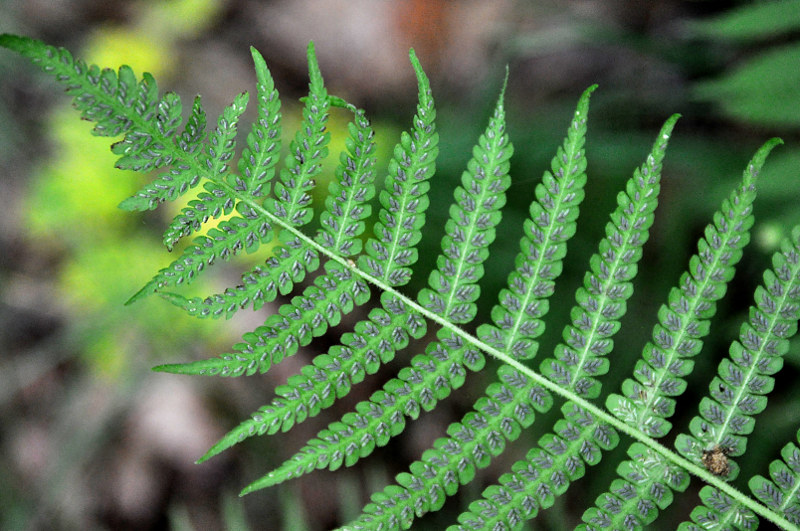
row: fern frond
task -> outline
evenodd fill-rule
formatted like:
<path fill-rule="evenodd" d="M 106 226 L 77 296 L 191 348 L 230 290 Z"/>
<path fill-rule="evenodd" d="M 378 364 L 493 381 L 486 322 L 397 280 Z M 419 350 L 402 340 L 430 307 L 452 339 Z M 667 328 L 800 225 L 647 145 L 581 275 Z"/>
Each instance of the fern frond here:
<path fill-rule="evenodd" d="M 758 287 L 755 294 L 756 307 L 751 307 L 749 322 L 742 324 L 738 341 L 732 342 L 728 357 L 720 362 L 717 375 L 709 385 L 709 396 L 702 399 L 699 406 L 700 415 L 693 418 L 689 426 L 692 435 L 681 434 L 676 438 L 675 447 L 683 455 L 698 464 L 702 464 L 702 453 L 717 448 L 723 449 L 728 457 L 743 456 L 746 446 L 746 436 L 752 432 L 755 422 L 754 416 L 766 407 L 768 393 L 772 391 L 774 384 L 772 376 L 783 367 L 782 356 L 788 351 L 790 338 L 797 332 L 797 321 L 800 315 L 800 230 L 794 230 L 791 239 L 782 241 L 781 251 L 773 256 L 773 269 L 765 271 L 763 285 Z M 731 459 L 729 472 L 721 475 L 732 481 L 738 474 L 738 465 Z"/>
<path fill-rule="evenodd" d="M 411 276 L 411 267 L 418 259 L 417 244 L 421 238 L 421 230 L 425 222 L 425 212 L 430 204 L 427 195 L 430 186 L 428 182 L 435 172 L 435 162 L 438 155 L 438 137 L 434 122 L 436 114 L 430 88 L 430 83 L 412 49 L 410 59 L 418 80 L 419 99 L 411 133 L 402 132 L 400 143 L 395 146 L 383 190 L 379 195 L 380 204 L 379 219 L 373 230 L 375 237 L 369 239 L 365 247 L 366 254 L 362 254 L 357 261 L 359 268 L 389 286 L 400 286 L 406 284 Z"/>
<path fill-rule="evenodd" d="M 328 249 L 342 256 L 351 256 L 359 254 L 362 248 L 362 243 L 359 237 L 365 230 L 364 220 L 371 214 L 371 206 L 366 202 L 373 198 L 375 193 L 374 182 L 375 149 L 374 132 L 362 110 L 355 110 L 354 121 L 348 125 L 349 136 L 346 142 L 347 152 L 340 155 L 340 163 L 336 170 L 336 179 L 330 184 L 325 204 L 325 210 L 321 215 L 321 229 L 315 240 Z"/>
<path fill-rule="evenodd" d="M 369 300 L 369 288 L 363 280 L 354 276 L 349 269 L 334 261 L 327 261 L 324 266 L 327 274 L 318 276 L 312 285 L 307 287 L 301 296 L 294 297 L 290 303 L 282 305 L 277 313 L 269 316 L 264 325 L 243 336 L 244 342 L 234 346 L 235 352 L 215 358 L 180 364 L 159 365 L 155 370 L 182 374 L 198 374 L 228 376 L 232 377 L 266 372 L 271 366 L 296 353 L 299 347 L 309 344 L 312 338 L 324 334 L 328 328 L 339 323 L 343 314 L 349 313 L 355 306 L 363 304 Z"/>
<path fill-rule="evenodd" d="M 501 218 L 497 210 L 505 203 L 504 191 L 510 185 L 508 160 L 513 152 L 505 130 L 504 93 L 503 89 L 488 127 L 481 136 L 455 193 L 456 203 L 450 208 L 451 216 L 445 227 L 446 233 L 442 242 L 443 253 L 438 260 L 438 269 L 431 273 L 428 283 L 433 287 L 421 290 L 419 298 L 422 305 L 453 322 L 468 322 L 475 317 L 478 291 L 476 283 L 483 275 L 482 263 L 488 255 L 487 247 L 495 238 L 494 228 Z M 442 329 L 436 336 L 447 346 L 429 345 L 425 356 L 417 356 L 410 367 L 401 370 L 398 376 L 384 386 L 384 392 L 375 394 L 372 401 L 357 404 L 357 412 L 345 417 L 342 422 L 333 424 L 277 470 L 246 488 L 244 493 L 275 484 L 318 467 L 338 467 L 343 456 L 348 456 L 348 465 L 372 451 L 373 443 L 364 443 L 365 438 L 373 438 L 372 434 L 386 432 L 396 435 L 405 427 L 404 414 L 416 419 L 421 409 L 429 410 L 453 388 L 460 387 L 464 380 L 465 366 L 477 370 L 483 366 L 483 357 L 477 350 L 462 343 L 448 329 Z M 324 443 L 335 439 L 336 444 Z"/>
<path fill-rule="evenodd" d="M 800 525 L 800 449 L 795 443 L 791 442 L 784 446 L 781 452 L 782 460 L 774 460 L 769 467 L 769 473 L 772 480 L 759 475 L 753 477 L 749 480 L 748 485 L 755 496 L 764 504 L 781 514 L 793 524 Z M 800 431 L 798 431 L 796 440 L 800 441 Z"/>
<path fill-rule="evenodd" d="M 284 245 L 273 247 L 271 256 L 262 265 L 258 265 L 242 275 L 242 283 L 234 288 L 228 288 L 223 292 L 203 298 L 195 297 L 188 299 L 177 293 L 160 292 L 161 296 L 194 316 L 218 318 L 222 316 L 229 318 L 240 309 L 251 306 L 254 311 L 260 309 L 264 304 L 275 300 L 278 294 L 285 295 L 291 292 L 294 286 L 305 278 L 306 274 L 316 271 L 320 264 L 319 254 L 315 249 L 304 246 L 299 239 L 282 230 L 279 236 L 283 241 Z"/>
<path fill-rule="evenodd" d="M 692 369 L 694 364 L 683 360 L 700 353 L 703 338 L 710 332 L 710 318 L 716 313 L 716 302 L 724 296 L 727 283 L 731 281 L 744 247 L 750 240 L 750 230 L 754 221 L 752 206 L 756 196 L 755 182 L 767 155 L 777 142 L 771 140 L 759 150 L 745 169 L 741 185 L 732 192 L 713 216 L 714 222 L 706 227 L 705 236 L 698 241 L 698 253 L 691 257 L 688 270 L 681 275 L 679 287 L 670 291 L 667 305 L 662 305 L 658 313 L 658 324 L 653 328 L 652 339 L 643 350 L 643 358 L 638 361 L 634 370 L 635 381 L 627 378 L 622 385 L 623 396 L 611 393 L 606 401 L 606 408 L 621 420 L 653 437 L 664 437 L 672 426 L 667 419 L 673 414 L 675 401 L 672 397 L 682 394 L 686 387 L 684 378 Z M 629 473 L 636 464 L 633 460 L 621 463 L 618 470 L 623 478 L 615 480 L 608 491 L 597 498 L 596 506 L 583 514 L 586 529 L 606 529 L 632 525 L 646 525 L 654 519 L 666 493 L 659 468 L 644 469 L 635 474 Z M 630 492 L 641 492 L 637 507 L 626 504 Z"/>
<path fill-rule="evenodd" d="M 609 396 L 603 409 L 595 404 L 627 303 L 660 192 L 660 167 L 677 115 L 666 122 L 646 161 L 627 183 L 579 290 L 560 346 L 533 371 L 527 364 L 537 353 L 547 311 L 576 223 L 586 183 L 584 144 L 590 87 L 582 96 L 564 142 L 536 190 L 514 268 L 491 313 L 491 322 L 478 325 L 475 337 L 460 327 L 474 321 L 484 268 L 505 201 L 512 144 L 506 135 L 503 86 L 492 118 L 474 148 L 451 207 L 436 267 L 415 299 L 395 289 L 409 282 L 418 251 L 439 144 L 430 84 L 413 51 L 409 54 L 417 78 L 419 101 L 410 131 L 402 133 L 390 163 L 373 236 L 361 244 L 374 190 L 375 137 L 365 112 L 326 91 L 312 42 L 307 49 L 310 82 L 301 125 L 279 172 L 281 102 L 262 56 L 251 48 L 257 79 L 257 113 L 236 168 L 232 169 L 238 125 L 249 97 L 245 92 L 224 109 L 213 131 L 206 131 L 206 113 L 197 97 L 184 124 L 180 97 L 170 92 L 160 96 L 153 76 L 136 77 L 126 65 L 115 71 L 86 65 L 64 50 L 22 37 L 0 34 L 0 44 L 30 58 L 66 85 L 83 117 L 95 122 L 94 134 L 121 137 L 112 147 L 117 167 L 155 173 L 155 177 L 120 207 L 146 211 L 202 185 L 198 194 L 169 223 L 162 241 L 171 250 L 182 238 L 195 237 L 177 260 L 157 273 L 129 302 L 155 292 L 194 316 L 218 318 L 286 296 L 325 260 L 322 273 L 227 353 L 209 360 L 155 367 L 166 372 L 236 376 L 264 372 L 340 322 L 345 314 L 369 300 L 371 283 L 381 296 L 373 309 L 332 347 L 276 389 L 276 397 L 231 431 L 199 459 L 203 461 L 250 436 L 282 432 L 320 413 L 426 333 L 429 321 L 440 325 L 433 339 L 379 390 L 305 444 L 294 456 L 244 489 L 243 494 L 324 468 L 332 470 L 357 463 L 464 384 L 467 372 L 483 370 L 487 353 L 501 362 L 496 376 L 470 411 L 370 502 L 349 529 L 407 528 L 423 514 L 437 509 L 533 423 L 536 413 L 552 410 L 554 394 L 566 400 L 551 431 L 461 515 L 453 529 L 516 529 L 563 493 L 625 435 L 634 440 L 608 489 L 585 514 L 581 529 L 646 527 L 689 485 L 689 472 L 705 480 L 700 502 L 680 529 L 756 528 L 759 516 L 788 529 L 800 529 L 800 449 L 791 442 L 770 466 L 770 479 L 758 475 L 748 482 L 758 502 L 729 485 L 740 469 L 729 457 L 742 456 L 757 413 L 763 410 L 800 315 L 800 225 L 782 245 L 755 296 L 756 304 L 718 372 L 687 433 L 677 436 L 675 453 L 656 440 L 669 434 L 671 417 L 716 309 L 750 236 L 756 175 L 778 139 L 770 140 L 754 155 L 741 184 L 716 213 L 679 283 L 660 310 L 653 335 L 620 392 Z M 278 235 L 280 241 L 266 261 L 242 275 L 242 284 L 207 297 L 186 298 L 170 289 L 188 283 L 220 258 L 257 250 Z M 320 228 L 313 237 L 300 231 L 312 220 L 311 193 L 328 151 L 328 108 L 342 107 L 355 115 L 320 217 Z"/>
<path fill-rule="evenodd" d="M 571 312 L 573 322 L 562 332 L 565 343 L 561 343 L 554 349 L 559 359 L 549 358 L 542 363 L 542 373 L 581 396 L 593 398 L 599 394 L 601 384 L 595 377 L 606 373 L 608 362 L 600 357 L 610 351 L 613 345 L 611 337 L 619 328 L 619 319 L 625 312 L 626 301 L 633 292 L 631 281 L 635 275 L 643 244 L 647 241 L 660 186 L 661 165 L 672 130 L 679 116 L 675 114 L 665 122 L 644 165 L 636 169 L 626 185 L 626 193 L 618 194 L 618 205 L 606 227 L 607 237 L 601 241 L 598 251 L 590 258 L 590 269 L 576 295 L 577 304 Z M 563 473 L 563 468 L 554 469 L 553 474 L 524 477 L 514 474 L 501 477 L 502 486 L 492 487 L 484 493 L 484 500 L 471 504 L 471 509 L 481 510 L 478 514 L 464 513 L 458 518 L 465 526 L 504 525 L 535 516 L 539 511 L 534 497 L 515 496 L 515 492 L 545 492 L 558 495 L 564 492 L 571 481 L 583 475 L 582 456 L 590 466 L 600 460 L 593 459 L 594 452 L 582 455 L 582 445 L 593 444 L 590 440 L 578 438 L 575 445 L 564 442 L 576 437 L 564 435 L 585 432 L 590 436 L 597 430 L 605 430 L 607 442 L 615 444 L 619 437 L 611 426 L 604 426 L 588 412 L 568 401 L 570 413 L 583 419 L 589 417 L 590 422 L 577 424 L 565 418 L 555 427 L 559 434 L 545 436 L 539 443 L 546 452 L 535 451 L 514 466 L 523 471 L 537 465 L 531 460 L 549 455 L 572 472 L 571 476 Z M 495 506 L 495 500 L 510 498 L 522 505 Z M 546 507 L 552 504 L 552 495 L 540 496 L 540 501 Z M 516 485 L 526 485 L 521 491 Z"/>
<path fill-rule="evenodd" d="M 311 197 L 310 192 L 316 184 L 314 178 L 322 171 L 321 162 L 328 154 L 327 144 L 330 140 L 330 133 L 326 132 L 326 126 L 330 104 L 316 57 L 314 46 L 311 42 L 308 47 L 307 56 L 309 68 L 309 93 L 305 100 L 302 125 L 290 145 L 290 152 L 275 184 L 275 198 L 267 197 L 265 205 L 270 212 L 278 218 L 295 227 L 303 226 L 311 220 L 313 213 L 310 209 Z"/>

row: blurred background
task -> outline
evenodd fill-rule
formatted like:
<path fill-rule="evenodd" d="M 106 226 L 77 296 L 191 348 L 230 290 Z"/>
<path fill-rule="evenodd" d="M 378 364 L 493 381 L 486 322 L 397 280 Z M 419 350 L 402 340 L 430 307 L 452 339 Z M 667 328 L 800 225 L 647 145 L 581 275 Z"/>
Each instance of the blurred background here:
<path fill-rule="evenodd" d="M 479 322 L 486 318 L 517 251 L 522 224 L 536 184 L 562 140 L 580 93 L 593 82 L 601 85 L 592 97 L 587 145 L 589 182 L 578 230 L 548 320 L 540 358 L 551 353 L 618 191 L 649 150 L 662 123 L 671 113 L 682 112 L 665 160 L 661 203 L 611 365 L 632 366 L 650 332 L 658 308 L 684 268 L 710 216 L 737 183 L 750 156 L 772 135 L 786 141 L 770 155 L 760 181 L 753 240 L 714 322 L 712 337 L 699 358 L 667 443 L 687 425 L 719 359 L 735 336 L 777 243 L 800 219 L 800 1 L 613 1 L 349 0 L 314 1 L 194 0 L 109 2 L 98 0 L 0 0 L 0 30 L 39 38 L 104 67 L 125 63 L 156 75 L 161 89 L 179 92 L 185 104 L 201 93 L 211 120 L 238 92 L 255 89 L 249 45 L 263 53 L 282 96 L 287 135 L 292 135 L 307 85 L 305 46 L 313 39 L 329 91 L 365 108 L 377 129 L 382 169 L 401 130 L 409 125 L 417 92 L 407 50 L 413 46 L 432 81 L 437 104 L 440 153 L 420 266 L 408 293 L 417 292 L 433 264 L 452 192 L 494 104 L 508 64 L 508 126 L 515 146 L 509 202 L 487 271 Z M 473 377 L 434 412 L 426 414 L 395 441 L 349 470 L 324 472 L 239 499 L 238 490 L 287 458 L 312 436 L 382 384 L 392 371 L 367 379 L 349 399 L 284 435 L 254 438 L 201 465 L 193 464 L 217 439 L 273 397 L 273 390 L 347 329 L 345 324 L 264 375 L 232 380 L 193 378 L 151 373 L 152 365 L 211 357 L 225 351 L 276 306 L 221 322 L 195 320 L 155 296 L 128 308 L 122 303 L 172 258 L 160 245 L 160 232 L 185 202 L 139 216 L 120 211 L 115 205 L 138 189 L 147 177 L 114 169 L 108 139 L 93 138 L 57 85 L 24 60 L 5 50 L 0 51 L 0 402 L 0 524 L 1 530 L 142 529 L 329 529 L 357 515 L 370 492 L 383 487 L 467 411 L 493 371 Z M 798 379 L 800 345 L 795 341 L 766 410 L 751 441 L 739 484 L 767 467 L 800 426 Z M 418 529 L 442 529 L 553 424 L 552 415 L 539 421 L 511 450 L 435 515 L 418 521 Z M 573 528 L 588 503 L 608 487 L 609 456 L 527 529 Z M 244 258 L 215 270 L 192 288 L 197 295 L 223 291 L 254 258 Z M 670 529 L 687 516 L 697 498 L 691 493 L 652 528 Z M 346 113 L 331 117 L 332 153 L 344 147 Z M 616 391 L 626 370 L 604 379 L 604 393 Z M 402 352 L 390 368 L 397 371 L 416 351 Z"/>

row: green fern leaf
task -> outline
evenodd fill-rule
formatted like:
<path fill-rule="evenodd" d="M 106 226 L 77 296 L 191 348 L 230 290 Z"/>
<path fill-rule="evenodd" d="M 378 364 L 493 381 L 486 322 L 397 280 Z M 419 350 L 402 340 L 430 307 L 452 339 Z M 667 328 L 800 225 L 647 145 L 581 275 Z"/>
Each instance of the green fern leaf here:
<path fill-rule="evenodd" d="M 242 283 L 234 288 L 228 288 L 222 293 L 203 298 L 195 297 L 188 299 L 177 293 L 161 292 L 161 296 L 194 316 L 218 318 L 224 315 L 227 319 L 238 311 L 250 305 L 253 310 L 258 310 L 266 303 L 274 301 L 278 294 L 285 295 L 289 294 L 295 285 L 303 280 L 307 274 L 318 270 L 320 262 L 318 252 L 303 245 L 301 241 L 287 232 L 283 231 L 279 234 L 285 245 L 273 247 L 271 256 L 261 265 L 256 266 L 242 275 Z"/>
<path fill-rule="evenodd" d="M 355 120 L 349 126 L 350 137 L 346 141 L 348 152 L 341 155 L 340 163 L 336 171 L 337 179 L 331 182 L 325 203 L 326 209 L 321 216 L 322 231 L 317 235 L 316 241 L 331 250 L 342 256 L 358 255 L 362 248 L 362 242 L 358 237 L 364 232 L 365 224 L 363 220 L 371 215 L 371 206 L 366 202 L 373 198 L 375 193 L 374 184 L 375 147 L 373 130 L 362 110 L 355 110 Z"/>
<path fill-rule="evenodd" d="M 235 176 L 235 190 L 248 193 L 253 198 L 267 197 L 271 190 L 271 182 L 275 174 L 275 168 L 279 160 L 281 145 L 281 125 L 280 100 L 271 75 L 263 58 L 256 48 L 250 48 L 256 71 L 258 115 L 247 137 L 246 144 L 238 164 L 239 176 Z"/>
<path fill-rule="evenodd" d="M 702 338 L 709 333 L 709 320 L 716 310 L 716 301 L 722 298 L 733 276 L 744 247 L 750 240 L 749 230 L 753 224 L 752 204 L 756 196 L 755 181 L 767 155 L 777 142 L 773 139 L 760 149 L 745 170 L 741 186 L 732 192 L 714 215 L 714 223 L 706 226 L 705 237 L 698 241 L 698 252 L 690 260 L 689 270 L 680 277 L 680 289 L 674 287 L 669 294 L 669 306 L 663 304 L 658 313 L 659 323 L 654 328 L 651 341 L 643 349 L 643 359 L 638 361 L 634 370 L 635 381 L 627 378 L 621 387 L 626 396 L 611 394 L 606 401 L 607 408 L 624 422 L 641 430 L 653 437 L 664 437 L 672 426 L 666 419 L 673 414 L 675 401 L 670 397 L 680 395 L 687 388 L 683 379 L 692 369 L 694 365 L 681 360 L 699 354 L 702 346 Z M 610 491 L 597 498 L 597 507 L 587 510 L 583 517 L 587 529 L 612 528 L 637 522 L 641 525 L 649 524 L 657 513 L 654 507 L 660 507 L 665 487 L 656 466 L 649 475 L 647 469 L 614 482 Z M 645 493 L 636 499 L 642 504 L 638 507 L 627 507 L 624 501 L 631 490 Z M 636 464 L 626 460 L 619 467 L 629 469 Z"/>
<path fill-rule="evenodd" d="M 777 140 L 769 141 L 753 158 L 740 185 L 715 216 L 679 284 L 659 311 L 652 338 L 620 392 L 609 395 L 604 408 L 594 405 L 629 298 L 657 203 L 661 162 L 677 115 L 667 121 L 646 162 L 628 182 L 577 295 L 561 345 L 534 370 L 524 363 L 536 356 L 546 314 L 584 196 L 586 115 L 592 86 L 582 96 L 564 142 L 537 188 L 514 267 L 487 323 L 478 324 L 476 337 L 459 328 L 474 321 L 484 268 L 505 201 L 512 145 L 506 134 L 502 90 L 492 119 L 474 148 L 451 207 L 436 267 L 415 299 L 395 289 L 409 282 L 418 252 L 439 145 L 430 84 L 413 51 L 409 54 L 418 81 L 419 101 L 410 131 L 402 133 L 390 163 L 373 235 L 361 245 L 374 188 L 375 137 L 365 112 L 326 91 L 312 42 L 307 51 L 310 81 L 301 124 L 279 171 L 281 117 L 279 96 L 263 57 L 251 48 L 257 77 L 256 115 L 235 170 L 236 135 L 249 96 L 240 94 L 207 133 L 205 112 L 198 97 L 184 123 L 180 98 L 171 92 L 160 96 L 154 78 L 145 72 L 139 80 L 126 65 L 114 71 L 84 64 L 65 50 L 23 37 L 0 35 L 0 45 L 25 55 L 65 84 L 82 116 L 95 122 L 94 134 L 119 138 L 112 147 L 119 168 L 155 173 L 153 179 L 119 206 L 129 210 L 150 210 L 201 185 L 201 191 L 170 222 L 162 239 L 169 250 L 187 236 L 195 239 L 172 264 L 158 272 L 129 302 L 155 292 L 194 316 L 220 318 L 291 294 L 310 272 L 324 271 L 227 353 L 212 359 L 155 367 L 166 372 L 236 376 L 263 372 L 323 334 L 371 297 L 369 283 L 381 294 L 373 309 L 332 347 L 276 389 L 276 397 L 221 439 L 199 461 L 205 460 L 251 436 L 285 431 L 328 408 L 426 332 L 430 321 L 441 326 L 426 347 L 380 389 L 314 438 L 278 468 L 245 488 L 243 494 L 320 469 L 354 465 L 465 383 L 467 372 L 483 370 L 487 353 L 501 361 L 496 376 L 469 412 L 388 487 L 377 493 L 349 529 L 407 528 L 420 516 L 437 509 L 534 423 L 535 413 L 549 411 L 557 394 L 566 400 L 552 429 L 459 517 L 452 529 L 515 529 L 547 507 L 621 442 L 621 433 L 634 439 L 607 490 L 584 515 L 582 529 L 646 527 L 689 485 L 689 472 L 709 483 L 700 492 L 701 503 L 680 529 L 754 529 L 760 516 L 788 530 L 800 526 L 800 450 L 791 442 L 765 476 L 750 478 L 753 500 L 728 485 L 740 469 L 729 457 L 742 456 L 756 414 L 763 410 L 800 314 L 800 227 L 782 245 L 756 294 L 756 304 L 688 430 L 676 439 L 677 454 L 656 441 L 670 432 L 671 418 L 713 316 L 750 236 L 755 177 Z M 187 284 L 220 258 L 258 250 L 277 235 L 281 242 L 263 262 L 242 275 L 241 285 L 207 297 L 186 298 L 172 289 Z M 299 231 L 312 220 L 311 193 L 328 152 L 327 118 L 331 105 L 354 113 L 320 220 L 320 230 L 311 237 Z"/>
<path fill-rule="evenodd" d="M 760 475 L 752 477 L 749 481 L 749 486 L 754 495 L 767 506 L 784 515 L 787 520 L 796 525 L 800 525 L 800 448 L 790 441 L 781 451 L 782 460 L 775 460 L 769 465 L 770 480 Z M 800 430 L 796 436 L 800 442 Z"/>
<path fill-rule="evenodd" d="M 410 266 L 417 262 L 418 255 L 416 246 L 421 238 L 421 229 L 425 222 L 425 213 L 429 204 L 427 194 L 430 185 L 427 181 L 435 173 L 435 163 L 438 152 L 438 135 L 435 128 L 434 120 L 436 115 L 429 81 L 412 49 L 410 58 L 418 80 L 419 99 L 411 133 L 404 132 L 391 160 L 384 190 L 378 195 L 382 207 L 379 213 L 379 219 L 373 230 L 375 237 L 369 239 L 365 247 L 366 254 L 360 256 L 357 262 L 360 269 L 391 286 L 401 286 L 409 281 L 411 274 Z"/>
<path fill-rule="evenodd" d="M 446 234 L 442 242 L 444 254 L 439 257 L 438 268 L 430 276 L 429 283 L 434 289 L 422 289 L 419 298 L 423 306 L 456 322 L 465 322 L 474 318 L 476 311 L 474 303 L 478 290 L 475 284 L 483 275 L 482 263 L 488 255 L 487 247 L 495 238 L 494 228 L 500 219 L 498 209 L 505 203 L 504 192 L 509 185 L 508 160 L 513 152 L 505 131 L 505 116 L 501 93 L 494 115 L 477 145 L 462 177 L 462 186 L 455 191 L 456 202 L 451 208 L 451 217 L 445 228 Z M 378 401 L 365 402 L 356 406 L 360 411 L 331 426 L 279 469 L 246 488 L 243 492 L 248 492 L 280 482 L 316 467 L 338 467 L 343 456 L 348 456 L 350 464 L 365 454 L 363 442 L 356 445 L 353 439 L 362 439 L 377 431 L 396 434 L 404 428 L 403 414 L 416 418 L 421 408 L 430 410 L 436 402 L 436 397 L 448 395 L 451 387 L 460 387 L 464 380 L 463 363 L 477 370 L 483 366 L 482 358 L 475 349 L 466 348 L 462 359 L 450 350 L 459 342 L 447 329 L 438 333 L 439 340 L 452 346 L 438 351 L 447 353 L 444 359 L 432 357 L 437 350 L 436 346 L 429 347 L 428 355 L 415 358 L 411 367 L 401 370 L 398 377 L 384 386 L 385 393 L 377 395 Z M 390 426 L 370 426 L 370 419 L 394 418 Z M 323 444 L 319 441 L 334 438 L 336 445 Z M 409 383 L 417 385 L 419 392 L 410 391 Z M 388 401 L 391 406 L 386 410 L 380 404 Z M 362 448 L 358 455 L 350 448 Z M 375 411 L 383 412 L 379 418 Z M 400 419 L 393 413 L 400 413 Z"/>
<path fill-rule="evenodd" d="M 314 177 L 322 171 L 321 162 L 328 154 L 327 144 L 330 140 L 330 134 L 325 131 L 330 103 L 316 57 L 313 43 L 309 43 L 307 54 L 310 80 L 309 94 L 305 99 L 302 124 L 294 139 L 290 144 L 290 153 L 275 185 L 275 198 L 267 197 L 265 204 L 268 210 L 278 218 L 285 220 L 290 226 L 299 227 L 305 225 L 311 220 L 313 213 L 309 207 L 312 198 L 310 192 L 315 185 Z"/>

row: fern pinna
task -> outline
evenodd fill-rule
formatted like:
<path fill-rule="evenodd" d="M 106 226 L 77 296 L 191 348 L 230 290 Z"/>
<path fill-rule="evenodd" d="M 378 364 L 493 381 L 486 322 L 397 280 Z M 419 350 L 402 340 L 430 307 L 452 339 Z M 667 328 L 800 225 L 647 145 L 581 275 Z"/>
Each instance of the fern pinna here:
<path fill-rule="evenodd" d="M 377 295 L 372 310 L 332 347 L 275 390 L 277 396 L 221 439 L 200 460 L 207 459 L 249 437 L 286 430 L 329 407 L 368 375 L 398 356 L 409 361 L 382 388 L 307 442 L 292 458 L 243 489 L 245 494 L 324 468 L 335 470 L 369 455 L 464 383 L 469 372 L 484 370 L 487 354 L 500 362 L 495 375 L 471 410 L 390 485 L 375 495 L 348 529 L 408 529 L 419 516 L 436 510 L 534 422 L 537 415 L 559 403 L 562 416 L 534 446 L 461 514 L 452 529 L 516 529 L 548 507 L 608 451 L 625 442 L 629 459 L 618 464 L 617 476 L 583 514 L 584 529 L 638 529 L 652 524 L 695 475 L 705 482 L 696 505 L 682 529 L 753 529 L 763 519 L 787 529 L 800 529 L 800 449 L 790 441 L 768 470 L 749 479 L 750 498 L 733 485 L 757 414 L 763 410 L 800 315 L 800 227 L 793 229 L 755 293 L 755 305 L 699 405 L 699 413 L 670 449 L 660 442 L 673 429 L 670 421 L 721 299 L 750 238 L 758 173 L 778 139 L 770 140 L 754 155 L 739 185 L 715 212 L 683 274 L 657 313 L 651 339 L 619 390 L 597 403 L 633 285 L 658 202 L 662 163 L 677 115 L 667 119 L 643 165 L 628 180 L 587 271 L 559 345 L 535 366 L 545 316 L 576 226 L 588 173 L 584 147 L 591 86 L 581 97 L 563 144 L 535 190 L 516 261 L 486 323 L 474 323 L 484 269 L 506 199 L 513 148 L 505 125 L 504 88 L 455 192 L 436 265 L 416 297 L 402 291 L 414 271 L 439 148 L 431 86 L 412 50 L 410 59 L 418 80 L 419 101 L 411 128 L 400 136 L 379 194 L 378 222 L 367 232 L 377 172 L 373 129 L 363 111 L 327 92 L 312 44 L 308 49 L 310 83 L 301 124 L 281 167 L 281 103 L 265 61 L 254 48 L 257 114 L 235 168 L 237 132 L 249 95 L 238 95 L 209 132 L 201 100 L 196 98 L 184 122 L 180 98 L 172 93 L 161 94 L 149 73 L 139 78 L 125 65 L 116 72 L 84 64 L 66 51 L 25 37 L 1 35 L 0 44 L 30 58 L 67 87 L 83 117 L 96 123 L 94 134 L 122 138 L 112 146 L 118 167 L 152 173 L 153 179 L 120 207 L 145 211 L 202 187 L 166 228 L 163 243 L 171 250 L 181 239 L 194 236 L 179 258 L 156 274 L 129 302 L 156 293 L 196 317 L 225 317 L 293 293 L 306 276 L 322 268 L 316 278 L 226 353 L 206 360 L 162 365 L 155 370 L 175 373 L 238 376 L 264 373 Z M 242 274 L 241 284 L 205 298 L 187 298 L 174 290 L 191 282 L 218 259 L 256 250 L 270 243 L 265 262 Z M 311 193 L 328 152 L 327 116 L 331 107 L 347 108 L 354 116 L 314 236 L 302 232 L 314 216 Z M 432 323 L 437 328 L 422 354 L 401 354 L 413 339 L 422 341 Z"/>

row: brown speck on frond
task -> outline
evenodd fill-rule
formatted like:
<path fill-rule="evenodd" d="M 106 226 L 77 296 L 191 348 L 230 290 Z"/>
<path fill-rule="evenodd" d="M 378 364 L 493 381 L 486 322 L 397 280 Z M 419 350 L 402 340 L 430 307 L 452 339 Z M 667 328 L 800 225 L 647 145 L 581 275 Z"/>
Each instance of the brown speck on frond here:
<path fill-rule="evenodd" d="M 717 476 L 727 476 L 730 471 L 730 467 L 728 459 L 729 449 L 716 446 L 710 450 L 704 450 L 701 459 L 702 463 L 708 471 Z"/>

